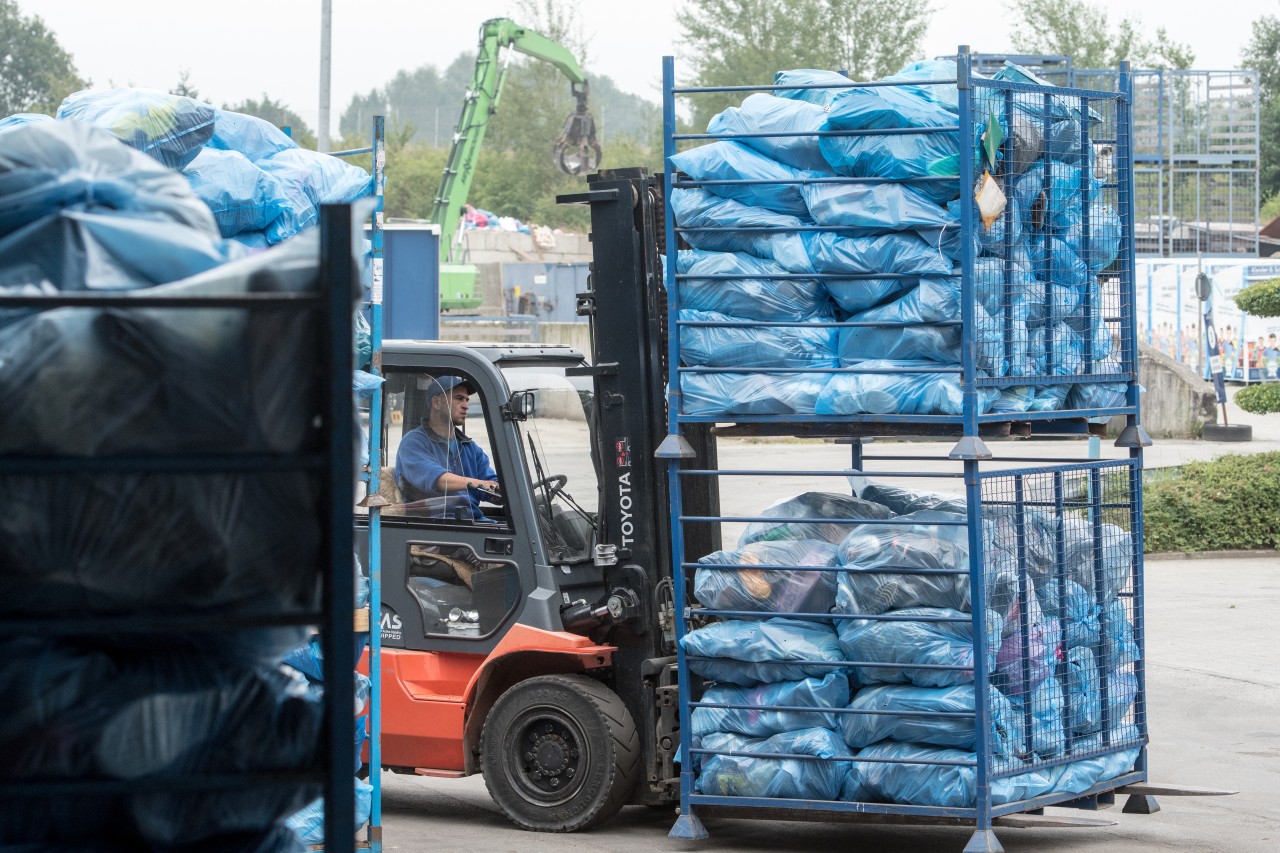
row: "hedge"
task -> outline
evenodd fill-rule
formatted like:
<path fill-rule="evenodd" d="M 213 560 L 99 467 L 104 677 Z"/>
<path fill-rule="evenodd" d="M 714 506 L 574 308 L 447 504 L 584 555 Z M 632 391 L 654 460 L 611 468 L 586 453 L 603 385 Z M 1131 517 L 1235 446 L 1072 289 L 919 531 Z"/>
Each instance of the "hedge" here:
<path fill-rule="evenodd" d="M 1185 465 L 1182 477 L 1150 485 L 1144 489 L 1144 550 L 1148 552 L 1191 552 L 1221 550 L 1280 549 L 1280 451 L 1254 455 L 1227 455 L 1208 462 L 1196 462 Z"/>
<path fill-rule="evenodd" d="M 1280 412 L 1280 383 L 1270 383 L 1259 385 L 1250 385 L 1239 390 L 1234 397 L 1234 402 L 1244 411 L 1255 414 L 1266 414 Z"/>

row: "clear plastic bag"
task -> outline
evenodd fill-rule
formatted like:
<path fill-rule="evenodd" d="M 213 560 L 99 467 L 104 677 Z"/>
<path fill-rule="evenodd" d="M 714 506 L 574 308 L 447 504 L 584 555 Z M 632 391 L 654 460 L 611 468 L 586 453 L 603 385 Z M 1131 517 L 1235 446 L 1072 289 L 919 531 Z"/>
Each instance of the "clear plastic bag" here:
<path fill-rule="evenodd" d="M 192 161 L 214 133 L 215 111 L 211 105 L 183 96 L 142 89 L 119 88 L 102 90 L 81 90 L 66 97 L 57 111 L 57 117 L 103 128 L 128 145 L 152 157 L 172 169 L 183 169 Z"/>
<path fill-rule="evenodd" d="M 813 571 L 790 571 L 775 569 L 720 569 L 699 567 L 695 573 L 694 597 L 705 607 L 716 610 L 775 612 L 782 613 L 824 613 L 829 611 L 835 599 L 835 578 L 833 573 Z M 699 560 L 701 565 L 789 565 L 811 567 L 834 566 L 837 548 L 829 542 L 807 539 L 772 542 L 753 542 L 733 551 L 717 551 Z"/>
<path fill-rule="evenodd" d="M 822 324 L 831 321 L 824 318 L 813 318 L 811 326 L 743 326 L 739 325 L 707 326 L 682 325 L 679 329 L 682 363 L 692 366 L 793 368 L 798 370 L 835 367 L 837 363 L 835 352 L 835 328 Z M 683 310 L 678 313 L 681 323 L 695 322 L 740 323 L 740 318 L 711 312 Z"/>
<path fill-rule="evenodd" d="M 739 539 L 739 548 L 755 542 L 790 540 L 819 540 L 836 545 L 843 541 L 854 525 L 849 522 L 866 519 L 888 519 L 893 513 L 870 501 L 844 494 L 824 492 L 809 492 L 778 501 L 760 512 L 760 516 L 779 520 L 775 521 L 750 523 Z M 831 523 L 794 523 L 788 519 L 832 519 Z M 836 564 L 836 555 L 833 549 L 831 566 Z"/>
<path fill-rule="evenodd" d="M 793 321 L 809 319 L 833 319 L 825 288 L 817 280 L 786 278 L 791 274 L 775 262 L 739 252 L 715 252 L 699 250 L 683 250 L 677 254 L 677 272 L 683 275 L 731 276 L 740 275 L 744 278 L 693 278 L 678 280 L 677 287 L 681 307 L 690 310 L 715 312 L 751 320 Z M 777 279 L 757 277 L 770 275 L 785 276 Z"/>
<path fill-rule="evenodd" d="M 681 407 L 684 414 L 703 415 L 813 414 L 817 398 L 831 376 L 821 373 L 788 373 L 766 374 L 738 373 L 686 373 L 681 380 Z"/>
<path fill-rule="evenodd" d="M 714 623 L 688 633 L 682 638 L 682 647 L 690 658 L 688 665 L 691 671 L 709 680 L 743 686 L 782 681 L 796 681 L 811 677 L 823 677 L 842 668 L 829 665 L 843 660 L 835 632 L 829 624 L 791 619 L 772 618 L 759 621 L 733 620 Z"/>
<path fill-rule="evenodd" d="M 696 181 L 742 180 L 765 181 L 769 183 L 735 184 L 714 184 L 705 188 L 717 196 L 779 213 L 807 218 L 808 210 L 800 191 L 799 179 L 804 177 L 797 169 L 772 159 L 738 142 L 720 141 L 683 151 L 669 158 L 673 165 Z"/>
<path fill-rule="evenodd" d="M 874 615 L 911 607 L 938 607 L 967 612 L 971 610 L 968 543 L 966 527 L 944 527 L 930 522 L 965 519 L 946 513 L 920 511 L 897 519 L 906 525 L 867 526 L 853 530 L 840 547 L 841 562 L 852 571 L 840 572 L 835 609 L 841 613 Z M 1004 616 L 1016 602 L 1017 586 L 1017 564 L 1004 550 L 992 548 L 985 555 L 987 605 Z M 886 572 L 898 568 L 906 570 L 957 571 L 961 574 L 919 574 Z"/>
<path fill-rule="evenodd" d="M 933 511 L 964 514 L 966 510 L 966 502 L 963 495 L 950 495 L 907 489 L 875 481 L 856 473 L 849 477 L 850 486 L 860 498 L 881 504 L 897 515 L 905 515 L 921 511 Z"/>
<path fill-rule="evenodd" d="M 822 760 L 762 758 L 733 755 L 702 755 L 702 766 L 696 782 L 699 792 L 710 795 L 813 800 L 837 800 L 851 768 L 850 762 L 838 760 L 852 758 L 851 752 L 834 732 L 824 728 L 810 728 L 776 735 L 763 740 L 746 738 L 732 734 L 715 734 L 704 736 L 699 744 L 701 748 L 731 752 L 789 754 L 812 756 Z"/>
<path fill-rule="evenodd" d="M 849 705 L 850 691 L 847 676 L 840 672 L 829 672 L 823 678 L 812 677 L 797 681 L 780 682 L 752 687 L 721 685 L 710 687 L 703 694 L 701 702 L 731 705 L 751 705 L 750 709 L 697 707 L 693 709 L 690 718 L 692 735 L 698 738 L 717 732 L 734 733 L 752 737 L 764 737 L 811 727 L 837 729 L 837 715 L 829 711 Z M 778 707 L 812 708 L 812 711 L 791 711 L 773 710 Z"/>
<path fill-rule="evenodd" d="M 838 621 L 839 643 L 846 659 L 859 665 L 850 669 L 851 675 L 861 685 L 904 683 L 924 687 L 944 687 L 973 682 L 974 651 L 971 616 L 956 610 L 937 608 L 908 608 L 883 615 L 897 617 L 898 621 L 850 619 Z M 995 643 L 988 643 L 988 672 L 995 671 Z M 1003 626 L 999 615 L 988 610 L 986 617 L 988 626 Z M 912 621 L 912 617 L 943 618 L 953 621 Z M 919 665 L 957 667 L 953 669 L 923 668 Z M 991 629 L 991 636 L 998 636 L 998 631 Z"/>
<path fill-rule="evenodd" d="M 859 690 L 848 707 L 854 711 L 885 712 L 841 714 L 841 728 L 846 744 L 856 750 L 886 740 L 968 749 L 975 749 L 976 730 L 974 717 L 936 717 L 916 715 L 911 712 L 961 714 L 975 712 L 975 687 L 970 684 L 939 688 L 926 688 L 898 685 L 870 687 Z M 1018 730 L 1014 726 L 1018 721 L 1008 700 L 997 690 L 989 689 L 988 717 L 991 727 L 990 746 L 993 755 L 1005 756 L 1023 752 Z"/>

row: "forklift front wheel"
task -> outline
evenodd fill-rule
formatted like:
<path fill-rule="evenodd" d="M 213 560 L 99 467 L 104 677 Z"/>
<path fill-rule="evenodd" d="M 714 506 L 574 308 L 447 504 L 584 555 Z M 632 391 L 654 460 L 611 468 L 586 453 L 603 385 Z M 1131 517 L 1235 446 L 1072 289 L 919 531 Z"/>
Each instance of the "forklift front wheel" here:
<path fill-rule="evenodd" d="M 547 675 L 518 682 L 498 699 L 487 717 L 481 736 L 481 767 L 490 796 L 510 820 L 523 829 L 548 832 L 569 832 L 589 828 L 613 816 L 627 801 L 639 778 L 642 766 L 640 743 L 634 720 L 618 696 L 601 683 L 580 675 Z"/>

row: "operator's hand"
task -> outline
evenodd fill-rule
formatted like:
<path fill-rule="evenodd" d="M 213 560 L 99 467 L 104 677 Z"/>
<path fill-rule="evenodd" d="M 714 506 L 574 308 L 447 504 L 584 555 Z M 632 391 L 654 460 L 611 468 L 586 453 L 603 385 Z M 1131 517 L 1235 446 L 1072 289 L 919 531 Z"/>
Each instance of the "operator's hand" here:
<path fill-rule="evenodd" d="M 476 479 L 469 482 L 469 488 L 479 492 L 483 495 L 486 500 L 495 503 L 501 503 L 503 499 L 500 487 L 497 482 L 488 480 L 480 480 Z"/>

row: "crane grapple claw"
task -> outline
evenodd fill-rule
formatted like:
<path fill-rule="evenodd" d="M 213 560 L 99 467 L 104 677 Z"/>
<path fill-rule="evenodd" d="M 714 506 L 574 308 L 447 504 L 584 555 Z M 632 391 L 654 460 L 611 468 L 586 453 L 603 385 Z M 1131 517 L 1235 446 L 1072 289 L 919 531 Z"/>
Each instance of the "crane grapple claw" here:
<path fill-rule="evenodd" d="M 561 133 L 555 142 L 553 150 L 553 162 L 564 173 L 577 176 L 597 171 L 601 162 L 602 150 L 597 138 L 594 119 L 587 107 L 588 89 L 585 82 L 578 86 L 573 86 L 573 92 L 577 100 L 576 108 L 567 118 Z"/>

